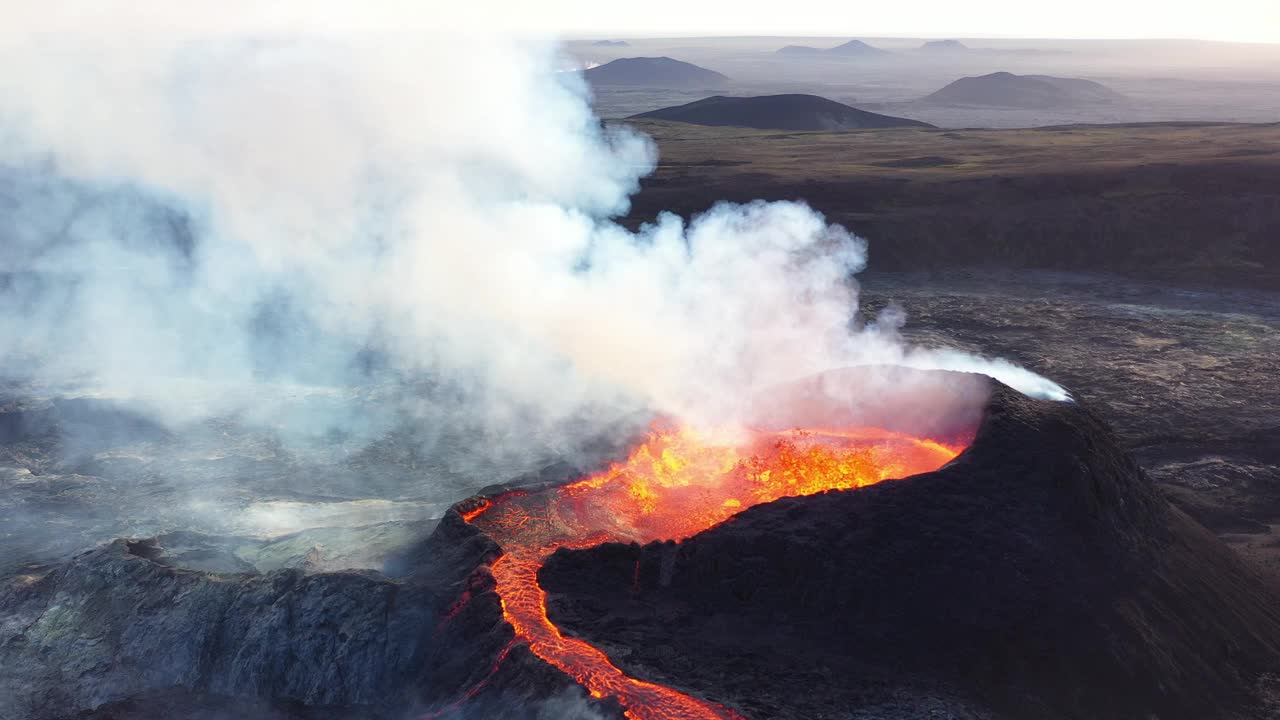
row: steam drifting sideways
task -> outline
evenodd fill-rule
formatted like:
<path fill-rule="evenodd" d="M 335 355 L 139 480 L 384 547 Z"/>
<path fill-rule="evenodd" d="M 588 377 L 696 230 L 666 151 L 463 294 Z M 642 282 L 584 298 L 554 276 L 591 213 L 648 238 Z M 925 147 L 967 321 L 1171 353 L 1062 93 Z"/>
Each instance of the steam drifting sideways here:
<path fill-rule="evenodd" d="M 164 413 L 189 412 L 167 381 L 179 378 L 248 384 L 264 376 L 312 385 L 350 383 L 357 358 L 373 353 L 385 367 L 467 377 L 501 397 L 535 407 L 543 421 L 566 417 L 588 406 L 643 408 L 696 424 L 732 423 L 744 388 L 761 387 L 849 364 L 882 363 L 984 372 L 1032 395 L 1066 397 L 1059 386 L 1004 362 L 904 347 L 889 321 L 850 331 L 857 295 L 850 276 L 864 265 L 866 244 L 800 203 L 720 205 L 688 222 L 669 214 L 634 234 L 611 222 L 656 160 L 652 142 L 624 127 L 601 127 L 577 74 L 554 72 L 563 62 L 552 45 L 471 37 L 462 42 L 376 38 L 367 40 L 209 40 L 43 51 L 9 45 L 1 77 L 7 170 L 16 200 L 5 228 L 5 287 L 0 342 L 5 366 L 68 376 L 85 374 Z M 263 343 L 264 313 L 277 333 Z"/>
<path fill-rule="evenodd" d="M 585 497 L 558 534 L 543 537 L 519 522 L 534 500 L 513 494 L 466 518 L 504 543 L 505 564 L 495 566 L 511 623 L 539 656 L 568 673 L 587 657 L 578 679 L 597 697 L 615 694 L 642 709 L 654 688 L 625 677 L 590 646 L 559 648 L 535 576 L 552 549 L 590 547 L 604 540 L 679 539 L 779 497 L 851 488 L 936 468 L 964 448 L 882 430 L 871 438 L 827 425 L 792 435 L 801 399 L 783 388 L 862 365 L 869 381 L 840 396 L 842 413 L 865 401 L 859 388 L 892 385 L 898 421 L 946 416 L 959 391 L 886 366 L 981 372 L 1036 398 L 1067 399 L 1062 387 L 1007 362 L 908 346 L 899 338 L 900 312 L 859 325 L 854 274 L 865 265 L 866 243 L 799 202 L 721 204 L 688 221 L 669 214 L 634 233 L 614 222 L 657 160 L 652 142 L 626 127 L 604 126 L 591 112 L 587 90 L 553 44 L 488 38 L 150 38 L 37 50 L 11 43 L 0 48 L 0 200 L 5 202 L 0 275 L 0 374 L 111 396 L 147 418 L 136 425 L 157 437 L 194 419 L 231 415 L 268 420 L 288 443 L 290 432 L 377 438 L 385 426 L 376 406 L 412 407 L 408 392 L 423 378 L 459 391 L 429 412 L 408 412 L 410 421 L 484 429 L 469 442 L 488 453 L 490 437 L 530 444 L 660 416 L 676 431 L 650 442 L 666 468 L 651 478 L 630 465 L 539 497 L 557 512 Z M 279 396 L 322 387 L 355 401 L 287 415 Z M 434 478 L 408 463 L 404 481 L 421 494 L 372 492 L 349 499 L 430 499 Z M 449 501 L 510 476 L 477 473 Z M 643 526 L 657 495 L 669 498 L 665 525 Z M 685 461 L 667 452 L 681 439 L 704 438 Z M 456 512 L 443 521 L 444 534 L 468 529 Z M 828 401 L 838 384 L 813 381 Z M 309 527 L 292 516 L 263 524 Z M 717 476 L 721 495 L 707 493 Z"/>

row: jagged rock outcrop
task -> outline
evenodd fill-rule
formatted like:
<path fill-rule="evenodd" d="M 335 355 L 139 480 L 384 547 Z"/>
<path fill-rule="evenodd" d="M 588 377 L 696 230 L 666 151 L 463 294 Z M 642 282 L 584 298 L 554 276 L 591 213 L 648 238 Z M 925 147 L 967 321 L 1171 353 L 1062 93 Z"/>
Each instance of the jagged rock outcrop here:
<path fill-rule="evenodd" d="M 0 717 L 27 720 L 151 720 L 158 717 L 186 720 L 314 720 L 402 718 L 414 714 L 436 717 L 596 718 L 617 708 L 589 698 L 567 678 L 512 642 L 488 568 L 500 551 L 492 541 L 451 511 L 423 539 L 388 558 L 384 571 L 308 572 L 295 567 L 268 572 L 217 572 L 190 568 L 193 563 L 221 570 L 235 567 L 235 556 L 219 552 L 218 538 L 183 532 L 141 540 L 121 539 L 78 554 L 62 564 L 30 567 L 0 583 Z M 513 481 L 543 483 L 579 472 L 559 463 Z"/>
<path fill-rule="evenodd" d="M 120 540 L 83 554 L 40 577 L 19 578 L 3 599 L 4 695 L 13 699 L 20 717 L 52 717 L 158 689 L 179 687 L 225 695 L 255 697 L 266 693 L 311 704 L 373 703 L 388 695 L 407 661 L 422 653 L 430 627 L 431 598 L 416 595 L 387 582 L 356 573 L 307 577 L 293 570 L 254 577 L 224 577 L 168 567 L 154 562 L 162 551 L 153 544 Z M 22 692 L 27 688 L 41 688 L 39 693 Z"/>
<path fill-rule="evenodd" d="M 482 597 L 457 614 L 482 610 L 480 624 L 439 622 L 464 589 L 488 548 L 450 537 L 450 553 L 442 553 L 426 575 L 396 579 L 376 573 L 354 571 L 308 575 L 293 569 L 259 575 L 206 573 L 165 565 L 165 550 L 153 540 L 120 540 L 80 554 L 65 564 L 10 578 L 0 593 L 0 697 L 5 699 L 0 716 L 18 718 L 58 718 L 136 697 L 171 694 L 293 703 L 301 706 L 364 708 L 370 713 L 457 691 L 470 681 L 470 667 L 458 667 L 453 649 L 463 642 L 474 648 L 475 657 L 496 653 L 506 641 Z"/>

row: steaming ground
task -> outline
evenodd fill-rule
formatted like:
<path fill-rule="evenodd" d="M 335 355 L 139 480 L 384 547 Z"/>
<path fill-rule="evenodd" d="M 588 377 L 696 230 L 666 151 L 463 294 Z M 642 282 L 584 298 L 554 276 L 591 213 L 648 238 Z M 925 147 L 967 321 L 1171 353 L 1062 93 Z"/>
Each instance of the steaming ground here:
<path fill-rule="evenodd" d="M 208 419 L 181 433 L 157 433 L 135 423 L 132 435 L 96 438 L 84 431 L 68 441 L 32 420 L 62 397 L 83 397 L 83 390 L 6 383 L 0 452 L 0 544 L 6 573 L 29 562 L 46 562 L 115 537 L 172 533 L 164 544 L 189 567 L 244 572 L 290 567 L 314 570 L 381 568 L 388 557 L 432 527 L 444 507 L 478 489 L 569 456 L 586 465 L 616 450 L 620 438 L 644 423 L 642 417 L 604 431 L 610 442 L 546 443 L 532 454 L 523 438 L 479 437 L 470 429 L 433 423 L 390 425 L 377 436 L 343 439 L 326 432 L 282 442 L 281 429 L 230 418 Z M 1280 584 L 1280 547 L 1272 538 L 1280 524 L 1280 431 L 1275 424 L 1280 395 L 1273 381 L 1274 358 L 1280 355 L 1280 295 L 1259 291 L 1189 290 L 1088 275 L 985 272 L 922 276 L 876 273 L 863 277 L 864 311 L 874 317 L 886 303 L 897 303 L 910 318 L 902 331 L 910 340 L 1012 359 L 1065 382 L 1082 401 L 1097 407 L 1168 496 Z M 304 393 L 295 387 L 280 417 L 324 417 L 315 407 L 333 403 L 335 391 Z M 370 412 L 403 387 L 388 385 L 379 393 L 365 390 L 363 407 Z"/>
<path fill-rule="evenodd" d="M 200 38 L 151 35 L 144 44 L 67 37 L 58 54 L 9 36 L 0 41 L 0 130 L 7 140 L 0 154 L 0 376 L 4 377 L 4 563 L 44 562 L 112 537 L 178 533 L 192 563 L 211 569 L 372 567 L 474 489 L 561 461 L 589 466 L 654 414 L 699 426 L 741 424 L 753 391 L 850 364 L 897 364 L 988 373 L 1031 395 L 1066 398 L 1059 385 L 1005 361 L 903 344 L 897 311 L 858 320 L 855 275 L 866 262 L 866 242 L 799 201 L 720 203 L 688 219 L 666 213 L 633 230 L 616 223 L 656 159 L 654 143 L 639 132 L 598 122 L 579 76 L 557 72 L 565 60 L 553 44 L 495 38 Z M 105 96 L 127 111 L 84 122 L 80 112 Z"/>
<path fill-rule="evenodd" d="M 271 417 L 211 415 L 180 423 L 160 424 L 134 402 L 79 386 L 51 387 L 30 381 L 10 380 L 0 388 L 0 565 L 5 571 L 30 562 L 46 562 L 115 537 L 166 535 L 192 568 L 240 572 L 292 567 L 307 569 L 381 568 L 388 554 L 427 533 L 447 506 L 481 487 L 562 462 L 594 463 L 640 425 L 642 418 L 625 419 L 614 425 L 563 427 L 555 436 L 501 436 L 465 411 L 458 396 L 439 397 L 404 382 L 339 389 L 261 384 L 252 388 L 260 398 L 273 397 Z M 225 397 L 227 388 L 182 386 L 194 404 L 205 393 L 212 400 Z M 352 417 L 365 419 L 364 433 L 352 433 Z"/>

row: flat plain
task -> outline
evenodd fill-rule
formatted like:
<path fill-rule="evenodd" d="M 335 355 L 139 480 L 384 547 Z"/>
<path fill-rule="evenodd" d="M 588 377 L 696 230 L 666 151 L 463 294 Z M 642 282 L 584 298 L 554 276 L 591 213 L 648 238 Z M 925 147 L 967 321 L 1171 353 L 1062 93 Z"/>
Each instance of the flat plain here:
<path fill-rule="evenodd" d="M 871 241 L 870 268 L 878 270 L 939 270 L 973 265 L 1118 273 L 1153 280 L 1280 288 L 1280 124 L 1165 123 L 988 130 L 905 129 L 784 133 L 645 121 L 634 125 L 655 138 L 661 158 L 655 173 L 645 181 L 626 221 L 636 226 L 665 209 L 688 217 L 719 201 L 802 200 Z"/>

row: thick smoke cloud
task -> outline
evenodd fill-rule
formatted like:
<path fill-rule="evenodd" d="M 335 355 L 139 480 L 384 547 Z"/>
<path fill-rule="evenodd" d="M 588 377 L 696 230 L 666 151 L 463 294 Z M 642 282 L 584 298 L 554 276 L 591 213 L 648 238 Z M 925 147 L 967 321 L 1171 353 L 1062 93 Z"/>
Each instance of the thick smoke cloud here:
<path fill-rule="evenodd" d="M 630 129 L 603 125 L 590 111 L 588 90 L 552 44 L 529 41 L 380 35 L 342 38 L 97 39 L 43 40 L 41 50 L 9 42 L 0 55 L 0 119 L 5 207 L 0 365 L 55 378 L 86 377 L 172 421 L 229 410 L 270 415 L 273 397 L 259 385 L 349 387 L 378 373 L 445 379 L 464 390 L 460 404 L 488 429 L 529 431 L 585 418 L 611 421 L 633 412 L 659 412 L 697 423 L 733 422 L 750 390 L 852 363 L 882 362 L 985 372 L 1032 394 L 1064 397 L 1058 386 L 1007 363 L 906 347 L 896 335 L 900 318 L 889 315 L 865 329 L 852 325 L 857 299 L 851 276 L 864 266 L 867 244 L 800 203 L 724 204 L 688 221 L 668 214 L 634 234 L 613 223 L 656 160 L 654 143 Z M 368 421 L 346 414 L 344 426 Z"/>

